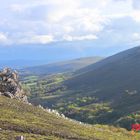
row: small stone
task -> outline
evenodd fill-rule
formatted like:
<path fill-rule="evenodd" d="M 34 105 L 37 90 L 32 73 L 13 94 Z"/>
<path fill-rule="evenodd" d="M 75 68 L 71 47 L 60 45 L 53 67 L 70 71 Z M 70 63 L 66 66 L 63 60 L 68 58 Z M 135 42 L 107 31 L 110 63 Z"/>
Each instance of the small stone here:
<path fill-rule="evenodd" d="M 24 136 L 18 136 L 17 135 L 16 140 L 25 140 Z"/>
<path fill-rule="evenodd" d="M 5 96 L 10 98 L 13 99 L 14 98 L 13 94 L 12 94 L 9 92 L 4 92 L 4 94 Z"/>
<path fill-rule="evenodd" d="M 2 91 L 1 93 L 0 91 L 0 96 L 3 95 Z"/>

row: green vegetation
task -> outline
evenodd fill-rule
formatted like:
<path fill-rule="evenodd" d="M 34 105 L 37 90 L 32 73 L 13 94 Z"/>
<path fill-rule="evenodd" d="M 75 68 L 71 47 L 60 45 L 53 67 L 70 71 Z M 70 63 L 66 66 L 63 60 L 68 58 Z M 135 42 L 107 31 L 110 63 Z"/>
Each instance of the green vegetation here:
<path fill-rule="evenodd" d="M 129 132 L 124 129 L 120 128 L 116 128 L 112 126 L 98 125 L 93 125 L 95 126 L 80 124 L 77 122 L 68 120 L 61 117 L 52 113 L 50 113 L 38 107 L 35 107 L 31 105 L 26 104 L 16 100 L 11 99 L 4 97 L 0 97 L 0 128 L 2 128 L 2 130 L 0 130 L 0 139 L 3 140 L 14 140 L 16 136 L 21 136 L 21 135 L 25 136 L 28 140 L 60 140 L 67 139 L 88 140 L 139 140 L 140 138 L 140 133 L 136 133 L 133 137 Z"/>
<path fill-rule="evenodd" d="M 140 105 L 139 100 L 140 102 L 140 85 L 139 87 L 140 79 L 140 61 L 139 47 L 137 47 L 110 57 L 103 60 L 97 63 L 88 66 L 82 69 L 70 74 L 64 73 L 46 76 L 39 76 L 33 83 L 33 80 L 29 80 L 24 83 L 31 88 L 31 92 L 30 101 L 35 104 L 41 104 L 42 106 L 49 107 L 55 109 L 69 117 L 78 120 L 88 123 L 95 124 L 111 124 L 115 126 L 120 126 L 126 128 L 130 131 L 131 125 L 136 120 L 127 116 L 136 112 L 139 114 Z M 140 116 L 137 117 L 138 123 L 140 119 Z"/>
<path fill-rule="evenodd" d="M 111 102 L 107 101 L 100 101 L 98 95 L 95 95 L 97 91 L 91 92 L 92 88 L 88 88 L 84 93 L 84 90 L 75 90 L 75 93 L 73 90 L 69 90 L 62 84 L 65 80 L 69 79 L 69 75 L 63 74 L 58 74 L 56 75 L 52 75 L 41 77 L 28 76 L 23 79 L 24 86 L 27 90 L 31 92 L 30 96 L 29 97 L 30 101 L 35 104 L 40 104 L 45 107 L 49 107 L 55 109 L 56 109 L 64 114 L 68 117 L 84 122 L 92 124 L 111 124 L 115 126 L 118 126 L 126 128 L 130 130 L 131 128 L 131 124 L 136 122 L 135 121 L 135 120 L 128 117 L 127 116 L 135 111 L 135 99 L 137 100 L 139 99 L 134 98 L 132 101 L 131 97 L 135 95 L 136 91 L 134 92 L 125 91 L 122 95 L 121 101 L 119 101 L 119 104 L 112 104 Z M 139 109 L 139 105 L 138 104 L 137 109 Z M 92 96 L 94 92 L 95 96 Z M 137 120 L 140 120 L 140 116 L 139 119 Z M 132 105 L 133 103 L 134 107 Z M 85 94 L 86 91 L 86 96 Z"/>
<path fill-rule="evenodd" d="M 57 93 L 59 92 L 58 96 L 64 89 L 65 91 L 65 87 L 60 83 L 63 81 L 67 79 L 69 75 L 65 76 L 67 75 L 61 74 L 56 74 L 58 75 L 45 76 L 41 77 L 35 76 L 27 76 L 22 78 L 23 87 L 26 91 L 30 91 L 32 93 L 28 95 L 31 99 L 33 98 L 40 97 L 49 96 L 56 95 L 56 91 Z"/>

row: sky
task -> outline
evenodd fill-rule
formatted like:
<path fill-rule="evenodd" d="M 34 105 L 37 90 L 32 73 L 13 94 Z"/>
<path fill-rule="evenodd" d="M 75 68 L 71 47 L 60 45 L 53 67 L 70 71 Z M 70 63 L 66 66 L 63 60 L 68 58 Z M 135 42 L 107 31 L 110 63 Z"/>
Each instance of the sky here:
<path fill-rule="evenodd" d="M 116 53 L 120 51 L 140 45 L 140 0 L 21 0 L 1 0 L 0 11 L 0 60 L 10 60 L 14 59 L 23 60 L 23 59 L 30 60 L 42 60 L 43 63 L 48 62 L 58 61 L 80 57 L 95 56 L 108 56 Z"/>

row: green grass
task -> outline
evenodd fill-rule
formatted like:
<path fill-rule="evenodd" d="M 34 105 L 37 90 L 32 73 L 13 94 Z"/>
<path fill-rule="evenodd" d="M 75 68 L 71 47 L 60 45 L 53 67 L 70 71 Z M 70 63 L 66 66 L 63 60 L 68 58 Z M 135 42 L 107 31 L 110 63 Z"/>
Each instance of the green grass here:
<path fill-rule="evenodd" d="M 12 131 L 6 130 L 4 130 L 0 132 L 0 140 L 16 140 L 14 139 L 18 136 L 22 136 L 23 134 L 25 138 L 26 137 L 27 140 L 59 140 L 61 139 L 54 136 L 45 136 L 33 134 L 24 133 Z"/>
<path fill-rule="evenodd" d="M 52 113 L 49 113 L 38 107 L 35 107 L 31 105 L 28 105 L 19 101 L 10 99 L 5 97 L 0 97 L 0 128 L 2 128 L 2 131 L 0 131 L 0 139 L 3 140 L 15 140 L 13 139 L 17 136 L 24 135 L 27 139 L 32 140 L 63 140 L 63 139 L 67 140 L 71 139 L 72 140 L 121 140 L 138 140 L 140 139 L 140 135 L 138 133 L 134 136 L 131 135 L 130 132 L 123 129 L 105 125 L 93 125 L 95 126 L 80 124 L 77 122 L 68 120 L 58 116 Z"/>
<path fill-rule="evenodd" d="M 63 81 L 68 78 L 66 74 L 55 74 L 57 75 L 52 75 L 40 78 L 37 79 L 35 83 L 32 79 L 28 81 L 24 81 L 26 86 L 30 88 L 31 94 L 29 94 L 30 101 L 35 104 L 40 104 L 45 107 L 49 107 L 55 109 L 69 117 L 80 121 L 92 124 L 111 124 L 115 126 L 120 125 L 118 126 L 126 128 L 130 130 L 131 126 L 131 124 L 135 122 L 134 119 L 126 118 L 129 114 L 135 112 L 139 111 L 140 106 L 139 102 L 139 98 L 140 98 L 139 94 L 134 94 L 131 90 L 131 92 L 125 91 L 121 94 L 120 98 L 118 98 L 112 102 L 110 97 L 115 95 L 110 92 L 106 92 L 103 94 L 98 94 L 99 90 L 94 91 L 92 87 L 87 87 L 86 90 L 83 86 L 81 89 L 74 90 L 70 90 L 65 87 L 63 87 Z M 140 124 L 140 118 L 139 116 L 138 121 Z M 114 90 L 110 87 L 110 91 Z M 99 99 L 103 97 L 103 100 Z M 28 79 L 28 77 L 26 78 L 24 79 Z M 104 99 L 107 98 L 108 96 L 108 99 Z M 118 94 L 120 94 L 119 91 Z"/>

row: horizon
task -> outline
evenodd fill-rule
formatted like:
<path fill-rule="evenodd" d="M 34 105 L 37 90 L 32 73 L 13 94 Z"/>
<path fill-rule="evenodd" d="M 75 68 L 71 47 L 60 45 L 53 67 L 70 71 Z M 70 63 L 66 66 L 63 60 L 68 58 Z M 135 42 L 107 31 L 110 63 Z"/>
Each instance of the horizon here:
<path fill-rule="evenodd" d="M 104 55 L 90 55 L 78 57 L 68 58 L 57 60 L 55 59 L 50 61 L 50 60 L 45 61 L 47 60 L 45 59 L 6 59 L 0 60 L 0 63 L 2 62 L 4 64 L 0 64 L 0 65 L 1 68 L 7 67 L 11 67 L 13 70 L 13 68 L 20 69 L 29 67 L 33 67 L 45 65 L 58 63 L 70 61 L 78 59 L 90 58 L 94 57 L 92 58 L 96 57 L 100 57 L 104 59 L 105 58 L 110 57 L 117 54 L 128 50 L 131 49 L 135 48 L 140 47 L 140 45 L 137 46 L 133 47 L 131 47 L 126 49 L 122 49 L 115 52 L 111 54 L 106 56 Z"/>
<path fill-rule="evenodd" d="M 136 0 L 101 0 L 100 2 L 96 0 L 90 0 L 86 1 L 82 0 L 51 0 L 37 1 L 29 0 L 31 1 L 24 0 L 24 2 L 17 0 L 12 1 L 6 0 L 0 7 L 0 21 L 1 19 L 0 28 L 0 60 L 7 61 L 28 61 L 32 64 L 31 65 L 39 65 L 75 59 L 85 57 L 95 56 L 106 57 L 113 55 L 117 53 L 140 45 L 140 6 L 140 1 Z M 37 61 L 32 63 L 32 61 Z"/>

